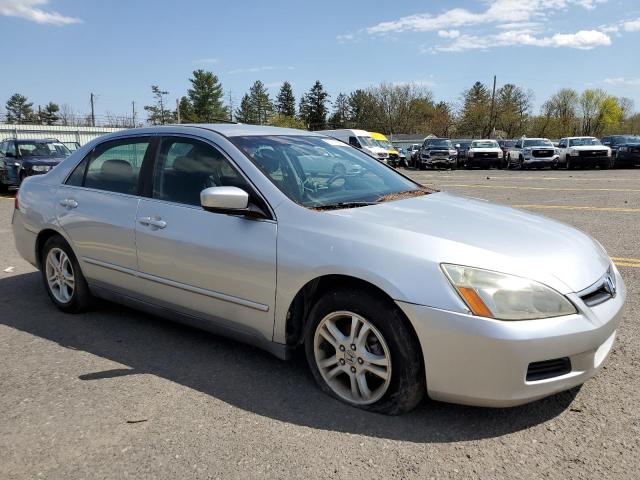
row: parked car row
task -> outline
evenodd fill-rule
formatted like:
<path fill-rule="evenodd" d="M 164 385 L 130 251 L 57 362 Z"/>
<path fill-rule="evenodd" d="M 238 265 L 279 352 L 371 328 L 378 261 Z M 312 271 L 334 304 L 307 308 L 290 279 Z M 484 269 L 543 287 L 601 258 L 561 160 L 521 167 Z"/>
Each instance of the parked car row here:
<path fill-rule="evenodd" d="M 422 144 L 413 144 L 407 148 L 406 157 L 407 166 L 418 169 L 435 168 L 448 168 L 453 170 L 457 168 L 516 168 L 520 169 L 563 168 L 571 169 L 587 167 L 611 168 L 618 167 L 632 167 L 640 165 L 640 137 L 629 135 L 614 135 L 605 137 L 601 141 L 594 137 L 582 136 L 562 138 L 555 144 L 546 138 L 526 138 L 507 140 L 479 139 L 454 139 L 426 137 Z"/>

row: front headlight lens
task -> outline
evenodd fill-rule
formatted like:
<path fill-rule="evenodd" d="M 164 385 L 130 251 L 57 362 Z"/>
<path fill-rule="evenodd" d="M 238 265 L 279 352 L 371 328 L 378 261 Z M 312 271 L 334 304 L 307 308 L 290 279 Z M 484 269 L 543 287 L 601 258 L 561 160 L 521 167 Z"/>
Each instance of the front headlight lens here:
<path fill-rule="evenodd" d="M 41 165 L 34 165 L 33 167 L 32 165 L 32 170 L 38 172 L 46 172 L 50 170 L 50 168 L 49 166 Z"/>
<path fill-rule="evenodd" d="M 502 320 L 526 320 L 547 318 L 577 313 L 576 308 L 566 297 L 552 289 L 538 282 L 524 278 L 471 267 L 447 264 L 442 264 L 442 268 L 448 279 L 474 315 Z"/>

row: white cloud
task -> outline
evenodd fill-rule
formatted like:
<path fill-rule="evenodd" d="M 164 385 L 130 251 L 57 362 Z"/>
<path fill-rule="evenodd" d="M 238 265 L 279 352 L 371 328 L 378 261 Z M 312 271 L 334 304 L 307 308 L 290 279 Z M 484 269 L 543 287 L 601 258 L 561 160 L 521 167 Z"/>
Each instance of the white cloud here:
<path fill-rule="evenodd" d="M 456 38 L 460 36 L 460 31 L 458 30 L 439 30 L 438 32 L 438 36 L 442 38 Z"/>
<path fill-rule="evenodd" d="M 267 71 L 280 70 L 294 70 L 296 67 L 288 66 L 277 66 L 270 65 L 266 66 L 259 66 L 244 68 L 233 69 L 226 72 L 228 74 L 235 75 L 233 74 L 256 73 Z"/>
<path fill-rule="evenodd" d="M 413 80 L 411 81 L 401 81 L 393 82 L 394 87 L 395 86 L 406 86 L 419 87 L 417 88 L 424 87 L 429 87 L 427 88 L 433 87 L 437 85 L 433 80 Z"/>
<path fill-rule="evenodd" d="M 435 15 L 427 13 L 402 17 L 396 20 L 379 23 L 366 29 L 367 33 L 374 34 L 394 33 L 406 31 L 435 31 L 455 27 L 482 24 L 490 24 L 519 23 L 547 17 L 552 12 L 574 6 L 580 6 L 586 9 L 594 9 L 597 3 L 602 3 L 607 0 L 489 0 L 485 11 L 474 12 L 461 8 L 454 8 Z"/>
<path fill-rule="evenodd" d="M 46 11 L 38 7 L 48 5 L 49 0 L 0 0 L 0 15 L 5 16 L 18 17 L 41 24 L 64 25 L 77 23 L 81 23 L 80 18 L 65 16 L 55 11 Z"/>
<path fill-rule="evenodd" d="M 341 34 L 343 35 L 338 35 L 336 36 L 336 40 L 340 43 L 346 43 L 354 40 L 355 39 L 355 35 L 353 34 Z"/>
<path fill-rule="evenodd" d="M 637 18 L 639 19 L 624 22 L 623 25 L 624 30 L 630 32 L 640 31 L 640 18 Z"/>
<path fill-rule="evenodd" d="M 613 77 L 615 78 L 605 78 L 602 83 L 610 85 L 638 86 L 640 86 L 640 78 Z"/>
<path fill-rule="evenodd" d="M 591 30 L 584 30 L 574 33 L 563 34 L 559 33 L 551 36 L 541 37 L 528 32 L 516 31 L 507 31 L 494 35 L 481 36 L 469 35 L 462 35 L 449 45 L 437 46 L 428 50 L 431 52 L 458 52 L 468 50 L 480 49 L 484 50 L 495 47 L 516 46 L 562 47 L 587 50 L 600 46 L 611 45 L 611 40 L 609 36 L 599 31 Z"/>

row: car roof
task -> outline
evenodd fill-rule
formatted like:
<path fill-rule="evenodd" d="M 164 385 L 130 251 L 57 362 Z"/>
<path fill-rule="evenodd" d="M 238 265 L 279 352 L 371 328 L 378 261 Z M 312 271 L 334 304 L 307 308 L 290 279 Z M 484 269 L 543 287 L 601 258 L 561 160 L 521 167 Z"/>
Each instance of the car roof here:
<path fill-rule="evenodd" d="M 33 143 L 42 142 L 51 142 L 60 143 L 60 141 L 56 139 L 52 138 L 21 138 L 17 139 L 13 138 L 8 138 L 0 141 L 6 141 L 6 140 L 10 141 L 25 142 L 35 142 Z"/>
<path fill-rule="evenodd" d="M 208 130 L 217 133 L 226 137 L 253 136 L 275 136 L 279 135 L 296 136 L 325 136 L 324 134 L 320 134 L 309 131 L 297 129 L 258 125 L 218 123 L 220 124 L 183 124 L 165 125 L 127 129 L 119 131 L 108 135 L 111 139 L 119 138 L 124 136 L 146 134 L 148 135 L 161 134 L 165 132 L 175 132 L 176 128 L 184 129 L 203 130 Z"/>

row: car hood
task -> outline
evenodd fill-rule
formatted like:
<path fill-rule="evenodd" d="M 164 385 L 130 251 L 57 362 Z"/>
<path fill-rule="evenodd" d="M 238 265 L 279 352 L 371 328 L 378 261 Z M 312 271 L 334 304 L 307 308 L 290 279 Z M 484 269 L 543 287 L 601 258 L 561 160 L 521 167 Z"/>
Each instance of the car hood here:
<path fill-rule="evenodd" d="M 607 150 L 610 148 L 609 147 L 602 145 L 593 145 L 589 146 L 587 145 L 583 145 L 581 146 L 576 146 L 568 147 L 571 149 L 581 151 L 588 151 Z"/>
<path fill-rule="evenodd" d="M 640 143 L 634 143 L 631 142 L 627 143 L 623 143 L 613 146 L 613 148 L 628 147 L 640 147 Z"/>
<path fill-rule="evenodd" d="M 66 158 L 60 157 L 22 157 L 21 160 L 24 163 L 31 165 L 37 165 L 56 166 Z"/>
<path fill-rule="evenodd" d="M 530 278 L 549 285 L 564 293 L 581 291 L 596 282 L 610 266 L 611 261 L 601 246 L 586 234 L 572 227 L 542 216 L 480 200 L 443 193 L 435 193 L 426 196 L 394 201 L 366 207 L 333 211 L 329 213 L 365 223 L 377 229 L 379 237 L 387 239 L 397 249 L 403 252 L 416 252 L 426 260 L 439 263 L 451 263 L 472 266 Z"/>
<path fill-rule="evenodd" d="M 502 149 L 499 147 L 485 147 L 483 148 L 468 148 L 468 151 L 471 151 L 475 153 L 482 153 L 486 152 L 489 153 L 502 152 Z"/>

